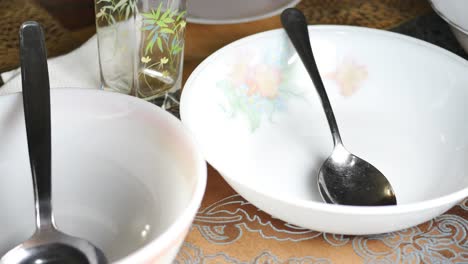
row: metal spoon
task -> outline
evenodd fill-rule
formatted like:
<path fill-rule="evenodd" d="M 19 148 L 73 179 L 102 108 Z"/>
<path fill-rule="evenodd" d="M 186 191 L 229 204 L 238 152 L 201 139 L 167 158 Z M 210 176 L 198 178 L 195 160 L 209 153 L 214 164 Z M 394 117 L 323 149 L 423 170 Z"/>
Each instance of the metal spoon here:
<path fill-rule="evenodd" d="M 347 151 L 343 145 L 334 114 L 315 61 L 311 47 L 306 20 L 302 12 L 294 8 L 290 8 L 283 11 L 281 18 L 282 23 L 291 41 L 299 55 L 311 78 L 319 95 L 326 115 L 333 139 L 334 145 L 334 149 L 329 158 L 325 161 L 320 170 L 318 180 L 319 190 L 322 197 L 327 203 L 331 203 L 347 205 L 396 205 L 396 198 L 393 189 L 386 177 L 376 168 L 369 163 Z"/>
<path fill-rule="evenodd" d="M 36 230 L 31 238 L 11 250 L 0 259 L 0 264 L 50 264 L 54 263 L 81 264 L 102 264 L 107 263 L 105 256 L 99 249 L 86 240 L 67 235 L 56 229 L 52 212 L 51 195 L 51 129 L 50 106 L 50 96 L 45 44 L 42 29 L 37 22 L 25 22 L 20 29 L 20 50 L 24 108 L 29 155 L 33 181 L 35 202 Z"/>

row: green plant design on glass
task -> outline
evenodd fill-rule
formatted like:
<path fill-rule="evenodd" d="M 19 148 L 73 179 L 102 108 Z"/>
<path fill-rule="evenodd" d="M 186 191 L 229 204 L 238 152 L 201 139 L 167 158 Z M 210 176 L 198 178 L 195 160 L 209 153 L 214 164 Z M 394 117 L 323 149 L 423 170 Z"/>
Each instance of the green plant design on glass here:
<path fill-rule="evenodd" d="M 138 96 L 149 99 L 160 96 L 172 89 L 177 81 L 176 79 L 181 69 L 181 58 L 184 47 L 184 32 L 186 25 L 185 16 L 187 11 L 172 10 L 168 1 L 167 7 L 163 7 L 162 1 L 157 8 L 141 14 L 142 18 L 143 45 L 141 51 L 141 57 L 142 69 L 139 74 L 140 86 L 138 90 Z"/>
<path fill-rule="evenodd" d="M 132 16 L 138 12 L 137 3 L 138 0 L 97 0 L 96 3 L 96 20 L 99 22 L 103 21 L 108 25 L 112 25 L 117 23 L 118 21 L 127 20 Z"/>

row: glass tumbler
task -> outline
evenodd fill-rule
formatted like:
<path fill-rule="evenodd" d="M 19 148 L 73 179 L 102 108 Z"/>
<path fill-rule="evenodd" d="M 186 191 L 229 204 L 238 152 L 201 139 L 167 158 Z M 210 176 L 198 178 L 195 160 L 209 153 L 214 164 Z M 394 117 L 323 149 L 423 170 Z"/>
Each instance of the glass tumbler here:
<path fill-rule="evenodd" d="M 132 95 L 153 102 L 167 110 L 177 111 L 179 102 L 181 88 L 186 20 L 186 0 L 95 0 L 96 24 L 97 30 L 101 85 L 103 89 Z"/>

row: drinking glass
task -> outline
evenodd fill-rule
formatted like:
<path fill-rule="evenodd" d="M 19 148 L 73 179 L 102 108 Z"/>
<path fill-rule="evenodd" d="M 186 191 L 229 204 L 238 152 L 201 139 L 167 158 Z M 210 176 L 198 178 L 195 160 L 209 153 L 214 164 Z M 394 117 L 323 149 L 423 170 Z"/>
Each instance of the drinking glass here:
<path fill-rule="evenodd" d="M 186 20 L 186 0 L 95 0 L 96 21 L 100 69 L 101 85 L 103 89 L 132 95 L 155 103 L 165 109 L 172 111 L 178 109 L 181 88 Z"/>

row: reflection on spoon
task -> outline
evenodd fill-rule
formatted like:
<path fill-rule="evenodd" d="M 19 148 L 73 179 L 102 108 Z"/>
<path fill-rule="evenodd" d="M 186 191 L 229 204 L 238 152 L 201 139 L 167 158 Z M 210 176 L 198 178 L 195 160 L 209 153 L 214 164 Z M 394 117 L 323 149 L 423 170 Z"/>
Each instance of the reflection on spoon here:
<path fill-rule="evenodd" d="M 282 23 L 291 41 L 299 55 L 311 78 L 319 95 L 326 115 L 333 139 L 334 145 L 334 150 L 327 160 L 323 164 L 319 173 L 318 182 L 320 193 L 323 199 L 328 203 L 332 203 L 346 205 L 362 205 L 366 206 L 381 205 L 396 205 L 396 198 L 392 187 L 386 177 L 376 168 L 366 161 L 358 157 L 347 151 L 342 142 L 337 123 L 329 100 L 313 55 L 309 37 L 306 19 L 302 12 L 294 8 L 289 8 L 284 10 L 281 16 Z"/>

